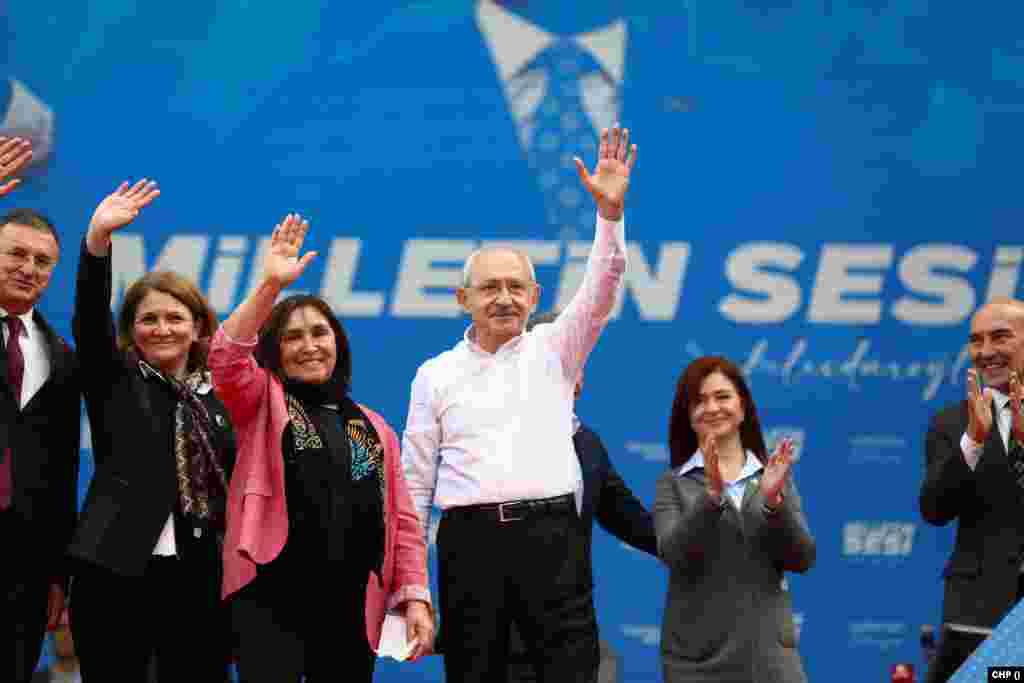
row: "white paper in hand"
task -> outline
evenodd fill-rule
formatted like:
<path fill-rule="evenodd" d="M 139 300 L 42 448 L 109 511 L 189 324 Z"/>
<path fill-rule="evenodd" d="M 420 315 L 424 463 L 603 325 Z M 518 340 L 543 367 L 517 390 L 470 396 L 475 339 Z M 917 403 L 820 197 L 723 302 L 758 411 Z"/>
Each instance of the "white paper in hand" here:
<path fill-rule="evenodd" d="M 410 656 L 417 643 L 415 639 L 411 642 L 407 638 L 407 623 L 404 616 L 389 613 L 385 616 L 379 646 L 376 653 L 381 657 L 391 657 L 399 661 L 404 661 Z"/>

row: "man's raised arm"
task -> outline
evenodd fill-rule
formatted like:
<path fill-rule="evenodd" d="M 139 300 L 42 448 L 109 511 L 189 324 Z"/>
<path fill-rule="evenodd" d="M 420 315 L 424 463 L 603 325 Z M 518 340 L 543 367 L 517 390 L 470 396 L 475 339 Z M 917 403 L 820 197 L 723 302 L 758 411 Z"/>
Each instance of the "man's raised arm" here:
<path fill-rule="evenodd" d="M 625 195 L 629 185 L 631 172 L 636 160 L 637 146 L 629 144 L 629 130 L 617 127 L 602 130 L 597 164 L 592 174 L 578 157 L 574 159 L 581 181 L 596 202 L 598 215 L 595 236 L 582 284 L 568 305 L 552 325 L 551 340 L 559 351 L 566 377 L 574 381 L 605 325 L 613 307 L 626 269 L 626 256 L 623 215 Z"/>

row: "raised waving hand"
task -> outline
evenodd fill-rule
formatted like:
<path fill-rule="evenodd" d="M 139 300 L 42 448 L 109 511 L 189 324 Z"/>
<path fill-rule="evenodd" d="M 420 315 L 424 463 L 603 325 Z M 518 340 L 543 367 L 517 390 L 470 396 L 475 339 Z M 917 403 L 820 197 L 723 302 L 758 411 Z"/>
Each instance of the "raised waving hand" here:
<path fill-rule="evenodd" d="M 144 178 L 131 185 L 127 182 L 122 183 L 114 192 L 103 199 L 96 209 L 90 222 L 86 238 L 87 247 L 90 253 L 96 256 L 104 256 L 109 252 L 110 238 L 113 232 L 131 223 L 138 215 L 141 210 L 161 194 L 156 182 Z"/>

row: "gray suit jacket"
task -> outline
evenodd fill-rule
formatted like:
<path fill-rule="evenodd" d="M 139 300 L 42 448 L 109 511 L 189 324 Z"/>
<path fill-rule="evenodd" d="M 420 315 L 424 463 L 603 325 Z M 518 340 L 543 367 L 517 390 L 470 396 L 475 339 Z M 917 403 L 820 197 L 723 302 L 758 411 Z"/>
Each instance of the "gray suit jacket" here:
<path fill-rule="evenodd" d="M 662 630 L 661 648 L 665 683 L 715 682 L 744 683 L 795 683 L 807 681 L 796 648 L 796 636 L 789 593 L 783 586 L 784 571 L 804 572 L 815 563 L 816 547 L 802 512 L 799 496 L 791 480 L 786 484 L 784 506 L 774 514 L 766 513 L 758 479 L 748 482 L 740 510 L 730 503 L 719 508 L 706 494 L 703 469 L 696 469 L 679 478 L 672 469 L 658 479 L 654 513 L 659 555 L 671 570 Z"/>

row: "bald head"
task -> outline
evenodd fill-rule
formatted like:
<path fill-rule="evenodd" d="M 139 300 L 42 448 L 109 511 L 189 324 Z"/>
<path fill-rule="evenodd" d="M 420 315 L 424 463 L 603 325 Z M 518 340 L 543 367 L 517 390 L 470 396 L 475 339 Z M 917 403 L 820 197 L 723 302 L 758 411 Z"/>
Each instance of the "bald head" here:
<path fill-rule="evenodd" d="M 1020 321 L 1024 321 L 1024 301 L 1008 297 L 994 297 L 983 305 L 976 311 L 975 316 L 984 312 L 994 311 L 998 311 L 1009 317 Z"/>
<path fill-rule="evenodd" d="M 1010 371 L 1021 369 L 1024 358 L 1024 302 L 1006 297 L 999 297 L 991 300 L 978 309 L 972 318 L 968 346 L 973 365 L 979 372 L 985 384 L 1004 392 L 1008 392 Z"/>

